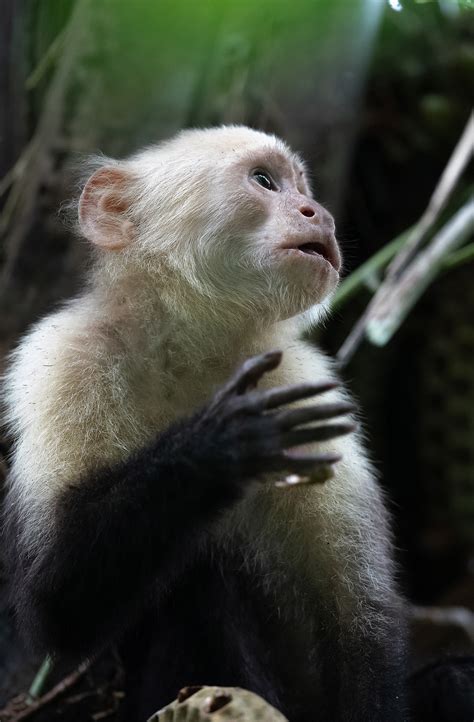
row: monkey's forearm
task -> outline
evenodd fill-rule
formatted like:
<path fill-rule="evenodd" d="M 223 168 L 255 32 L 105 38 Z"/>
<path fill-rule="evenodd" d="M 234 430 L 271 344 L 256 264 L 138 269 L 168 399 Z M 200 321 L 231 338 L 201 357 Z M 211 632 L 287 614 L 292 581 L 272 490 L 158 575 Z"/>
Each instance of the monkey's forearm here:
<path fill-rule="evenodd" d="M 12 586 L 15 604 L 27 637 L 38 647 L 75 656 L 91 653 L 96 645 L 103 644 L 133 610 L 137 599 L 143 599 L 145 586 L 154 580 L 163 590 L 185 560 L 193 554 L 207 525 L 240 495 L 240 485 L 232 478 L 228 464 L 222 464 L 226 453 L 212 449 L 212 440 L 192 435 L 192 420 L 167 431 L 150 447 L 136 454 L 125 463 L 98 471 L 62 492 L 56 503 L 54 533 L 33 559 L 22 566 L 17 561 Z"/>

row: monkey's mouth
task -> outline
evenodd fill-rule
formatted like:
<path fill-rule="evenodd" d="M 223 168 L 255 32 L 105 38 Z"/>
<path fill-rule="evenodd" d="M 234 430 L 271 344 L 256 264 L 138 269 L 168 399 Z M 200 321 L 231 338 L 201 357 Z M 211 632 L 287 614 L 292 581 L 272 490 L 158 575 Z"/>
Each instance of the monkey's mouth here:
<path fill-rule="evenodd" d="M 306 254 L 313 255 L 319 255 L 331 262 L 327 248 L 321 243 L 315 242 L 311 243 L 307 243 L 297 247 L 297 251 L 298 250 Z"/>
<path fill-rule="evenodd" d="M 336 251 L 334 251 L 331 244 L 326 244 L 318 241 L 314 241 L 298 245 L 286 247 L 285 250 L 307 256 L 312 256 L 318 258 L 322 258 L 326 261 L 338 272 L 340 265 L 340 260 Z"/>

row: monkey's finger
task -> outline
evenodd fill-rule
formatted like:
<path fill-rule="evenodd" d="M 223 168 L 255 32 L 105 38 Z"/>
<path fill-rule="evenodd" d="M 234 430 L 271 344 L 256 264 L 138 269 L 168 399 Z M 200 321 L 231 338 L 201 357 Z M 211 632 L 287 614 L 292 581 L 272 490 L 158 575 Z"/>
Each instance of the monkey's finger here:
<path fill-rule="evenodd" d="M 296 409 L 286 410 L 275 414 L 273 418 L 280 429 L 285 430 L 304 424 L 315 421 L 325 420 L 350 413 L 355 411 L 355 406 L 347 402 L 340 402 L 332 404 L 322 404 L 315 406 L 308 406 Z"/>
<path fill-rule="evenodd" d="M 320 468 L 334 465 L 342 459 L 342 455 L 331 453 L 323 453 L 311 455 L 298 456 L 294 455 L 289 452 L 284 452 L 280 458 L 280 462 L 283 468 L 287 469 L 292 473 L 307 475 L 312 475 Z"/>
<path fill-rule="evenodd" d="M 356 424 L 333 424 L 321 426 L 303 428 L 290 431 L 283 434 L 282 439 L 282 443 L 285 448 L 313 442 L 324 441 L 344 435 L 348 434 L 356 430 Z"/>
<path fill-rule="evenodd" d="M 249 388 L 255 387 L 264 374 L 274 369 L 280 364 L 282 357 L 282 351 L 272 351 L 267 353 L 247 359 L 239 368 L 231 378 L 217 393 L 219 399 L 236 394 L 241 395 Z"/>
<path fill-rule="evenodd" d="M 338 386 L 339 382 L 331 380 L 312 384 L 308 383 L 275 388 L 256 393 L 251 405 L 261 410 L 271 409 L 286 404 L 321 394 Z"/>

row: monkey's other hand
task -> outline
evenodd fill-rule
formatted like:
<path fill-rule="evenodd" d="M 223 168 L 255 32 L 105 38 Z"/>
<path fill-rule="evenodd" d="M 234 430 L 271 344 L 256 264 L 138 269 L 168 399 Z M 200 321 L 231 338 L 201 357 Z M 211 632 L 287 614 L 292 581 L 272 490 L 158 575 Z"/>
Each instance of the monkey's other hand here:
<path fill-rule="evenodd" d="M 202 439 L 212 439 L 213 460 L 223 462 L 226 474 L 244 481 L 269 472 L 285 472 L 293 475 L 287 482 L 294 485 L 296 475 L 302 474 L 311 480 L 320 481 L 332 475 L 328 472 L 341 457 L 337 454 L 324 452 L 307 455 L 298 455 L 289 450 L 300 445 L 326 441 L 351 432 L 357 427 L 351 423 L 322 423 L 352 411 L 354 407 L 346 401 L 293 408 L 284 408 L 289 404 L 320 395 L 336 387 L 338 383 L 332 380 L 315 383 L 306 383 L 264 390 L 255 390 L 257 384 L 264 374 L 276 368 L 281 362 L 282 354 L 278 350 L 247 359 L 226 384 L 219 389 L 209 404 L 197 416 L 195 429 Z"/>

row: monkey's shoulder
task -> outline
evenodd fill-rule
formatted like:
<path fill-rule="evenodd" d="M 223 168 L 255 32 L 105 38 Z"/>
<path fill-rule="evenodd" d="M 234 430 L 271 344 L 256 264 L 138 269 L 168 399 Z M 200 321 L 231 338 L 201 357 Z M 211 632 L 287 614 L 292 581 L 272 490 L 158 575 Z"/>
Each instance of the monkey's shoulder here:
<path fill-rule="evenodd" d="M 87 402 L 86 407 L 82 406 L 81 415 L 91 413 L 99 380 L 106 383 L 106 376 L 113 373 L 106 344 L 93 329 L 85 317 L 74 309 L 63 309 L 42 319 L 26 333 L 13 353 L 5 376 L 4 393 L 11 415 L 20 417 L 28 412 L 34 415 L 46 410 L 51 414 L 53 405 L 57 407 L 52 417 L 64 413 L 69 415 L 78 401 Z"/>
<path fill-rule="evenodd" d="M 123 458 L 149 438 L 151 421 L 146 418 L 127 373 L 129 363 L 126 352 L 111 326 L 94 326 L 94 320 L 74 307 L 67 307 L 42 319 L 25 335 L 12 355 L 4 380 L 3 396 L 9 430 L 17 443 L 14 464 L 18 473 L 36 478 L 40 475 L 67 479 L 87 470 L 96 464 Z"/>

